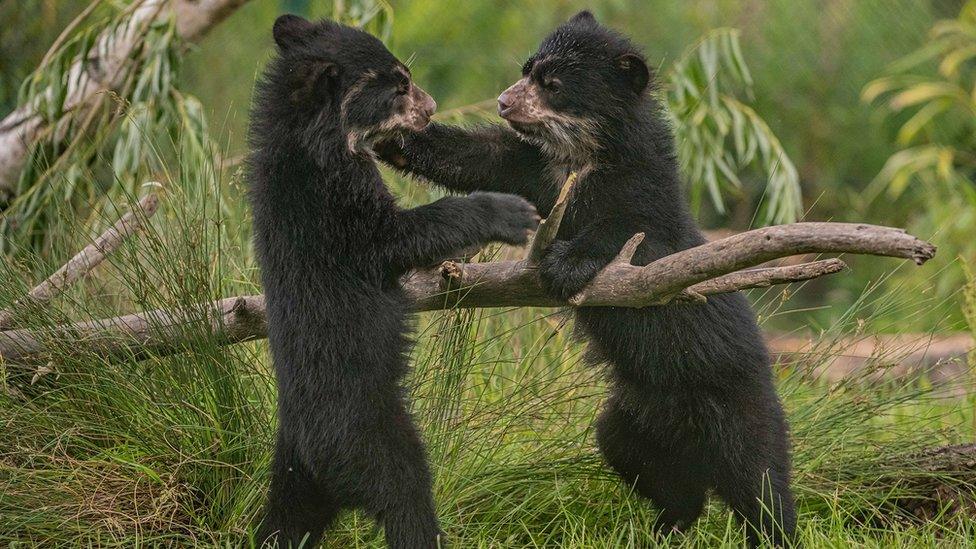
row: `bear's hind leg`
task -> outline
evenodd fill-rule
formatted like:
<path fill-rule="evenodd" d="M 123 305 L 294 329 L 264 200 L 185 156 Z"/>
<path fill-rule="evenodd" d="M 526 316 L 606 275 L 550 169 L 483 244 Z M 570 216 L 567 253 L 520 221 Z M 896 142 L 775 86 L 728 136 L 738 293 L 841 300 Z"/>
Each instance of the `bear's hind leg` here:
<path fill-rule="evenodd" d="M 370 464 L 369 478 L 364 479 L 361 487 L 365 510 L 383 524 L 387 544 L 390 549 L 434 549 L 447 547 L 446 539 L 440 528 L 432 495 L 432 482 L 424 445 L 413 423 L 402 397 L 397 395 L 381 398 L 387 402 L 370 404 L 370 424 L 366 426 L 371 437 L 357 450 L 363 454 L 359 458 Z"/>
<path fill-rule="evenodd" d="M 796 518 L 793 498 L 786 480 L 783 475 L 774 470 L 732 471 L 727 470 L 725 475 L 721 475 L 716 481 L 718 494 L 726 501 L 736 514 L 746 525 L 747 540 L 750 547 L 758 547 L 764 544 L 769 544 L 779 547 L 788 547 L 792 545 L 796 524 Z"/>
<path fill-rule="evenodd" d="M 787 428 L 778 406 L 766 415 L 774 419 L 755 424 L 727 422 L 723 446 L 714 453 L 714 484 L 717 493 L 746 525 L 749 545 L 755 547 L 768 543 L 778 546 L 792 546 L 796 524 L 794 500 L 789 485 L 790 458 Z"/>
<path fill-rule="evenodd" d="M 258 548 L 265 544 L 282 548 L 315 547 L 323 532 L 336 517 L 340 509 L 331 494 L 318 484 L 306 466 L 302 464 L 294 445 L 279 434 L 273 461 L 271 486 L 264 518 L 255 538 Z"/>
<path fill-rule="evenodd" d="M 660 512 L 654 526 L 655 531 L 663 535 L 688 528 L 701 514 L 706 498 L 706 481 L 699 463 L 673 454 L 659 447 L 649 434 L 629 412 L 620 408 L 612 396 L 598 419 L 597 430 L 598 444 L 606 460 L 615 471 L 642 496 L 650 499 Z"/>

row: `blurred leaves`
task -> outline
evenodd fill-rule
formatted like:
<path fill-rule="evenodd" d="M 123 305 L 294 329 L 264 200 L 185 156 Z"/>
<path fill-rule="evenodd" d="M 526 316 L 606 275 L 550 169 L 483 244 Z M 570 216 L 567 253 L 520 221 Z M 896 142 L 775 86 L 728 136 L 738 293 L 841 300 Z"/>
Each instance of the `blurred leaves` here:
<path fill-rule="evenodd" d="M 334 19 L 348 25 L 363 29 L 378 37 L 385 42 L 389 40 L 392 30 L 394 19 L 393 7 L 385 0 L 334 0 L 331 14 Z"/>
<path fill-rule="evenodd" d="M 930 42 L 891 66 L 888 75 L 870 82 L 862 91 L 863 101 L 882 103 L 900 123 L 896 140 L 902 150 L 892 155 L 870 186 L 868 195 L 872 197 L 885 190 L 893 199 L 900 196 L 916 181 L 927 191 L 942 189 L 954 198 L 962 198 L 972 206 L 976 206 L 976 188 L 972 182 L 976 171 L 976 52 L 976 1 L 970 0 L 964 4 L 957 19 L 939 21 L 932 27 Z"/>
<path fill-rule="evenodd" d="M 766 181 L 766 195 L 762 207 L 762 219 L 766 224 L 795 222 L 802 211 L 802 196 L 797 171 L 778 139 L 762 118 L 737 96 L 737 92 L 751 97 L 753 81 L 741 51 L 738 30 L 722 28 L 711 31 L 677 61 L 667 74 L 666 100 L 675 128 L 679 155 L 689 177 L 692 207 L 697 211 L 706 192 L 718 213 L 726 213 L 725 195 L 743 196 L 743 184 L 739 176 L 743 171 L 752 170 L 760 172 Z"/>

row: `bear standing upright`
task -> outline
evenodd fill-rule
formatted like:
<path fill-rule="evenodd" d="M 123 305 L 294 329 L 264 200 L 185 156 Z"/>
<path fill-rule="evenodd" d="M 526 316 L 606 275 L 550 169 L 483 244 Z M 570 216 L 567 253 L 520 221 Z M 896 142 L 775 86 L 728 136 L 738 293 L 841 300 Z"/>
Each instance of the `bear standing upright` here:
<path fill-rule="evenodd" d="M 521 79 L 498 98 L 499 113 L 513 129 L 492 125 L 468 130 L 433 124 L 423 131 L 377 145 L 380 156 L 394 166 L 456 191 L 489 190 L 518 193 L 549 212 L 568 173 L 575 170 L 579 177 L 557 237 L 540 262 L 540 279 L 550 294 L 565 300 L 582 290 L 636 232 L 647 235 L 633 259 L 638 266 L 705 242 L 684 201 L 672 134 L 651 92 L 651 76 L 643 56 L 629 40 L 598 24 L 590 12 L 581 12 L 546 38 L 524 66 Z M 705 304 L 680 304 L 642 308 L 581 308 L 576 311 L 577 325 L 587 337 L 594 356 L 609 364 L 613 390 L 597 422 L 597 442 L 609 465 L 661 510 L 656 527 L 662 532 L 687 527 L 701 514 L 707 491 L 713 488 L 746 524 L 750 546 L 767 539 L 779 545 L 791 542 L 796 522 L 790 479 L 789 436 L 784 414 L 774 388 L 770 359 L 748 301 L 740 294 L 710 296 Z"/>
<path fill-rule="evenodd" d="M 375 140 L 403 131 L 423 129 L 436 106 L 431 98 L 411 81 L 409 70 L 372 35 L 331 22 L 312 23 L 288 14 L 276 20 L 273 34 L 279 50 L 257 87 L 250 134 L 249 177 L 255 244 L 266 294 L 269 338 L 278 387 L 278 426 L 270 493 L 257 542 L 277 542 L 283 547 L 313 547 L 340 510 L 357 507 L 384 523 L 388 546 L 401 549 L 444 547 L 434 505 L 424 447 L 412 422 L 399 382 L 407 370 L 406 316 L 411 309 L 398 280 L 410 268 L 433 264 L 464 248 L 496 241 L 522 245 L 539 219 L 531 205 L 520 197 L 490 193 L 444 198 L 426 206 L 405 210 L 398 207 L 383 183 L 370 149 Z"/>

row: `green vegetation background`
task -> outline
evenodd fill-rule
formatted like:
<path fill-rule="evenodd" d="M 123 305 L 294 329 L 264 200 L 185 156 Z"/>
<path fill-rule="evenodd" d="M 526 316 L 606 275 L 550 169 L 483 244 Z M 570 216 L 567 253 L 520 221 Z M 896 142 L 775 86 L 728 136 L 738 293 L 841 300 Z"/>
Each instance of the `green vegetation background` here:
<path fill-rule="evenodd" d="M 391 0 L 393 23 L 387 42 L 397 57 L 409 60 L 416 78 L 438 101 L 441 113 L 480 102 L 491 111 L 491 100 L 514 79 L 523 60 L 550 29 L 580 9 L 592 9 L 603 22 L 627 33 L 645 48 L 651 63 L 665 70 L 704 33 L 719 26 L 741 29 L 743 54 L 755 82 L 750 104 L 779 138 L 800 173 L 806 220 L 858 221 L 905 227 L 923 238 L 933 238 L 940 247 L 939 256 L 925 272 L 939 271 L 943 275 L 930 280 L 934 294 L 956 305 L 935 308 L 900 328 L 924 331 L 948 319 L 950 327 L 962 328 L 956 291 L 964 281 L 956 257 L 976 254 L 970 233 L 976 229 L 971 202 L 924 199 L 930 191 L 918 183 L 896 200 L 887 194 L 863 196 L 892 154 L 900 150 L 894 135 L 908 114 L 893 114 L 882 105 L 865 103 L 860 96 L 866 84 L 886 74 L 891 64 L 925 45 L 934 21 L 958 15 L 962 0 L 829 0 L 813 2 L 789 0 L 692 0 L 679 2 L 543 0 L 530 2 L 510 0 Z M 201 99 L 212 130 L 228 158 L 244 153 L 248 107 L 254 80 L 273 49 L 268 23 L 285 10 L 315 17 L 329 15 L 334 2 L 302 0 L 261 0 L 249 2 L 196 47 L 186 59 L 183 88 Z M 0 39 L 0 108 L 12 107 L 20 81 L 34 67 L 61 28 L 87 3 L 80 0 L 38 0 L 0 6 L 0 15 L 9 24 Z M 865 287 L 883 278 L 891 269 L 891 262 L 852 257 L 852 272 L 809 284 L 809 290 L 797 298 L 807 311 L 774 321 L 781 328 L 811 325 L 822 328 L 837 318 L 837 311 L 822 304 L 850 305 Z M 706 228 L 746 229 L 754 225 L 765 182 L 755 176 L 730 200 L 728 212 L 721 215 L 706 206 L 699 217 Z M 926 274 L 902 268 L 885 283 L 917 282 Z"/>
<path fill-rule="evenodd" d="M 870 201 L 863 196 L 890 156 L 901 148 L 894 137 L 905 117 L 860 99 L 865 85 L 887 73 L 891 63 L 927 44 L 934 21 L 958 14 L 962 2 L 950 0 L 874 0 L 502 1 L 392 1 L 394 21 L 388 44 L 439 102 L 441 112 L 493 98 L 516 77 L 520 63 L 551 28 L 584 6 L 641 43 L 654 63 L 665 70 L 704 33 L 721 25 L 742 29 L 743 53 L 756 81 L 751 103 L 777 134 L 800 170 L 808 219 L 854 221 L 901 226 L 940 245 L 939 258 L 921 269 L 888 259 L 853 258 L 851 272 L 791 289 L 750 292 L 765 329 L 825 329 L 815 349 L 778 369 L 779 387 L 792 423 L 802 540 L 805 547 L 972 547 L 976 529 L 970 514 L 932 511 L 922 520 L 896 512 L 906 496 L 963 495 L 972 503 L 973 472 L 933 468 L 922 448 L 973 441 L 974 401 L 964 378 L 934 386 L 928 379 L 878 382 L 876 378 L 901 358 L 897 348 L 872 356 L 861 376 L 831 384 L 814 375 L 834 357 L 836 339 L 882 332 L 938 332 L 963 328 L 960 289 L 964 278 L 956 256 L 973 253 L 972 208 L 943 190 L 916 182 L 899 197 L 883 191 Z M 130 357 L 116 364 L 56 347 L 51 363 L 25 371 L 0 362 L 0 543 L 16 547 L 240 546 L 246 543 L 267 486 L 267 464 L 274 425 L 274 388 L 264 341 L 221 347 L 208 330 L 190 324 L 184 351 L 172 357 Z M 652 547 L 646 532 L 655 514 L 605 469 L 592 443 L 591 424 L 606 389 L 599 370 L 585 364 L 566 315 L 551 310 L 446 311 L 419 316 L 409 387 L 437 478 L 436 495 L 443 523 L 458 547 Z M 193 157 L 157 176 L 168 183 L 163 206 L 147 230 L 49 308 L 22 319 L 28 327 L 104 317 L 123 312 L 197 303 L 258 290 L 239 172 L 213 174 L 208 159 Z M 328 14 L 332 2 L 253 0 L 186 56 L 186 89 L 200 98 L 225 159 L 242 154 L 252 83 L 271 52 L 270 23 L 285 7 L 312 15 Z M 0 111 L 12 107 L 18 86 L 68 21 L 85 6 L 81 0 L 0 3 Z M 36 261 L 0 263 L 0 303 L 9 303 L 58 265 L 83 237 L 65 230 L 63 245 Z M 721 505 L 712 502 L 704 519 L 686 536 L 672 536 L 671 546 L 740 546 L 743 534 Z M 747 182 L 726 216 L 705 207 L 701 221 L 709 228 L 747 229 L 752 223 L 764 181 Z M 382 547 L 381 535 L 365 517 L 349 513 L 327 539 L 327 547 Z M 408 203 L 430 199 L 426 187 L 390 179 Z M 151 143 L 163 158 L 173 143 Z M 976 288 L 970 287 L 970 311 L 976 311 Z"/>

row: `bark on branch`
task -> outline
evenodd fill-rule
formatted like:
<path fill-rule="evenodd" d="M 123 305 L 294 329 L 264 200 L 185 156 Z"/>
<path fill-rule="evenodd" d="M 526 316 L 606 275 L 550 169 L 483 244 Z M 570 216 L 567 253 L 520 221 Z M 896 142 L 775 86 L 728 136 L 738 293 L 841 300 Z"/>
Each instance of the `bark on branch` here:
<path fill-rule="evenodd" d="M 617 259 L 601 271 L 584 291 L 571 299 L 569 304 L 577 306 L 607 306 L 640 307 L 665 304 L 675 300 L 697 300 L 693 294 L 720 293 L 753 287 L 765 276 L 770 284 L 788 282 L 789 267 L 777 267 L 764 270 L 763 276 L 751 271 L 737 272 L 773 259 L 803 253 L 855 253 L 911 259 L 919 264 L 934 256 L 935 247 L 898 229 L 862 224 L 834 223 L 796 223 L 753 230 L 676 253 L 642 267 L 631 265 L 629 261 L 642 235 L 636 235 L 626 244 Z M 536 269 L 524 261 L 460 264 L 449 263 L 442 266 L 440 278 L 421 271 L 407 278 L 405 285 L 417 298 L 418 306 L 426 309 L 457 305 L 469 307 L 527 306 L 566 306 L 546 295 L 539 284 Z M 825 268 L 823 264 L 805 264 L 792 273 L 809 278 L 810 272 Z M 834 273 L 840 266 L 832 263 L 826 270 Z"/>
<path fill-rule="evenodd" d="M 856 253 L 911 259 L 920 264 L 935 255 L 935 247 L 898 229 L 858 224 L 828 223 L 803 223 L 758 229 L 673 254 L 641 268 L 629 262 L 643 235 L 637 235 L 626 243 L 618 257 L 600 273 L 586 289 L 566 304 L 546 295 L 539 284 L 537 270 L 528 260 L 464 264 L 448 262 L 437 268 L 413 272 L 402 279 L 405 291 L 420 311 L 456 307 L 563 306 L 567 305 L 637 307 L 666 304 L 675 301 L 700 301 L 709 295 L 806 279 L 836 272 L 844 267 L 838 259 L 792 266 L 742 270 L 780 257 L 805 253 Z M 89 322 L 54 327 L 47 330 L 14 330 L 0 333 L 0 361 L 11 363 L 38 362 L 56 350 L 57 356 L 95 353 L 108 359 L 162 355 L 182 351 L 195 340 L 190 336 L 204 326 L 211 335 L 211 341 L 227 344 L 266 337 L 264 296 L 241 296 L 176 310 L 159 310 Z"/>
<path fill-rule="evenodd" d="M 177 31 L 183 39 L 192 42 L 200 40 L 210 29 L 218 24 L 247 2 L 249 0 L 175 0 L 173 8 L 175 17 Z"/>
<path fill-rule="evenodd" d="M 66 79 L 68 83 L 64 101 L 64 111 L 82 117 L 97 105 L 100 93 L 107 90 L 117 90 L 125 80 L 129 67 L 133 62 L 133 54 L 139 46 L 147 23 L 174 15 L 178 33 L 186 40 L 193 41 L 198 39 L 248 0 L 145 0 L 133 10 L 129 23 L 100 36 L 93 51 L 98 53 L 98 62 L 93 64 L 89 59 L 77 59 L 67 72 Z M 31 147 L 47 129 L 48 123 L 33 103 L 19 107 L 0 122 L 0 197 L 12 193 L 28 158 Z"/>

